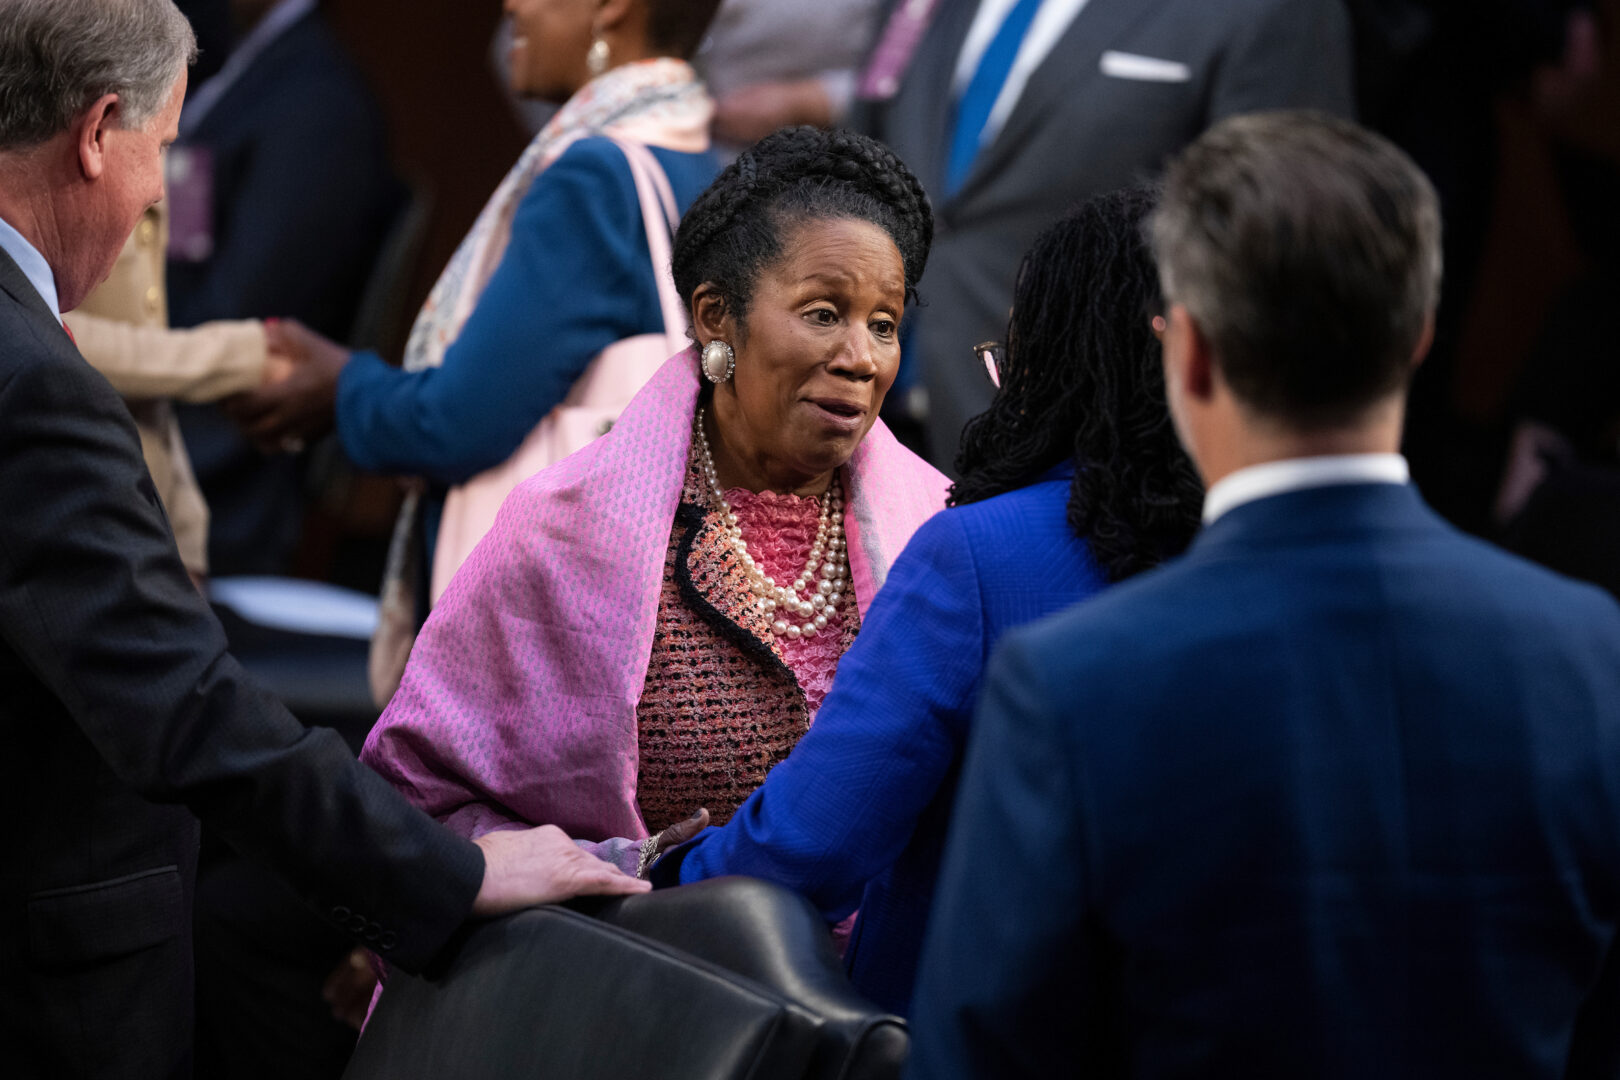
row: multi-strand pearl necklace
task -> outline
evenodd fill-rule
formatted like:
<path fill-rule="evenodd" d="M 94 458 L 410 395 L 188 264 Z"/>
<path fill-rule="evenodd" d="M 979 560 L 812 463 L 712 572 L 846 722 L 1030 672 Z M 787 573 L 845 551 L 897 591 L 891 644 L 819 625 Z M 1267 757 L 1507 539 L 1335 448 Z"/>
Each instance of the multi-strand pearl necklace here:
<path fill-rule="evenodd" d="M 836 474 L 821 498 L 817 532 L 806 566 L 790 587 L 779 586 L 749 552 L 736 516 L 721 489 L 703 424 L 704 409 L 698 408 L 694 421 L 695 440 L 701 454 L 700 464 L 729 539 L 746 572 L 760 612 L 774 619 L 771 629 L 775 637 L 791 640 L 814 637 L 833 618 L 848 586 L 847 546 L 843 533 L 843 500 Z"/>

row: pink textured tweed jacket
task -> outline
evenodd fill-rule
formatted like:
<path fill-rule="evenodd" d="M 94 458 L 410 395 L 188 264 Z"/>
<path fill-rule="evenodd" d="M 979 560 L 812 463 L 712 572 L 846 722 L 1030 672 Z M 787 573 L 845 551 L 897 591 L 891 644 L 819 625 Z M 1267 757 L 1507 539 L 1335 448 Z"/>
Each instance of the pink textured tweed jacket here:
<path fill-rule="evenodd" d="M 691 349 L 671 358 L 634 399 L 608 434 L 521 485 L 504 503 L 493 528 L 458 572 L 416 642 L 402 684 L 365 745 L 362 758 L 419 806 L 460 833 L 473 836 L 504 827 L 552 824 L 587 842 L 647 836 L 636 802 L 638 763 L 636 710 L 648 667 L 669 540 L 685 474 L 699 383 L 696 355 Z M 946 478 L 908 451 L 878 422 L 850 460 L 845 523 L 854 593 L 864 615 L 892 561 L 920 524 L 944 505 Z"/>

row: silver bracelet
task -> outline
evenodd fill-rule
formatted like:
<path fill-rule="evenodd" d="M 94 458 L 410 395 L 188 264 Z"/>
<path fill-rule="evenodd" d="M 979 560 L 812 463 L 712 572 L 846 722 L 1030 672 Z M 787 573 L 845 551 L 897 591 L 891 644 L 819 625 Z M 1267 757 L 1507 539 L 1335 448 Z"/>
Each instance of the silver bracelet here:
<path fill-rule="evenodd" d="M 639 850 L 639 857 L 635 876 L 639 879 L 645 879 L 649 868 L 659 853 L 659 835 L 653 835 L 642 841 Z"/>

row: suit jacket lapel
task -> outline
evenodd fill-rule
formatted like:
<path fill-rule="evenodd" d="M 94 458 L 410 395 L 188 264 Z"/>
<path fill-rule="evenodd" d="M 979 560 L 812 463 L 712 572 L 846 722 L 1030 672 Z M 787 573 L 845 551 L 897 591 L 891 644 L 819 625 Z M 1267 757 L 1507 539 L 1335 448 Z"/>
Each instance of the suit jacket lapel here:
<path fill-rule="evenodd" d="M 949 152 L 950 130 L 954 109 L 952 87 L 957 61 L 979 5 L 975 0 L 944 0 L 926 31 L 926 39 L 919 45 L 911 68 L 905 75 L 907 97 L 924 102 L 920 125 L 916 133 L 922 149 L 909 164 L 918 169 L 924 188 L 939 201 L 944 201 L 946 158 Z"/>
<path fill-rule="evenodd" d="M 1165 0 L 1088 0 L 1048 55 L 1033 72 L 1002 130 L 988 146 L 983 147 L 956 197 L 963 197 L 987 177 L 994 177 L 1021 143 L 1054 113 L 1053 104 L 1078 92 L 1085 82 L 1100 77 L 1101 54 L 1124 32 Z"/>
<path fill-rule="evenodd" d="M 24 273 L 5 250 L 0 248 L 0 289 L 7 293 L 16 303 L 40 317 L 46 318 L 54 323 L 58 322 L 57 318 Z"/>

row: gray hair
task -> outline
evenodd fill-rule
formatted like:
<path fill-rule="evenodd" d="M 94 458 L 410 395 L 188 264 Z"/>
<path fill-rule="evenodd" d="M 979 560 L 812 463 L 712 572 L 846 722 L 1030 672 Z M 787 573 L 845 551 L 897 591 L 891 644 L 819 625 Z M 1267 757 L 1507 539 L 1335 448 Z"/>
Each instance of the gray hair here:
<path fill-rule="evenodd" d="M 26 149 L 44 142 L 67 130 L 80 112 L 108 92 L 120 95 L 119 124 L 125 128 L 141 129 L 159 113 L 177 79 L 196 56 L 196 41 L 190 24 L 170 0 L 0 0 L 0 150 Z"/>
<path fill-rule="evenodd" d="M 1390 142 L 1348 121 L 1314 112 L 1253 113 L 1228 119 L 1209 130 L 1171 164 L 1161 203 L 1149 226 L 1166 302 L 1183 304 L 1210 344 L 1222 375 L 1240 401 L 1273 419 L 1306 428 L 1351 423 L 1375 403 L 1405 388 L 1425 325 L 1437 305 L 1442 270 L 1440 209 L 1433 187 L 1416 165 Z"/>

